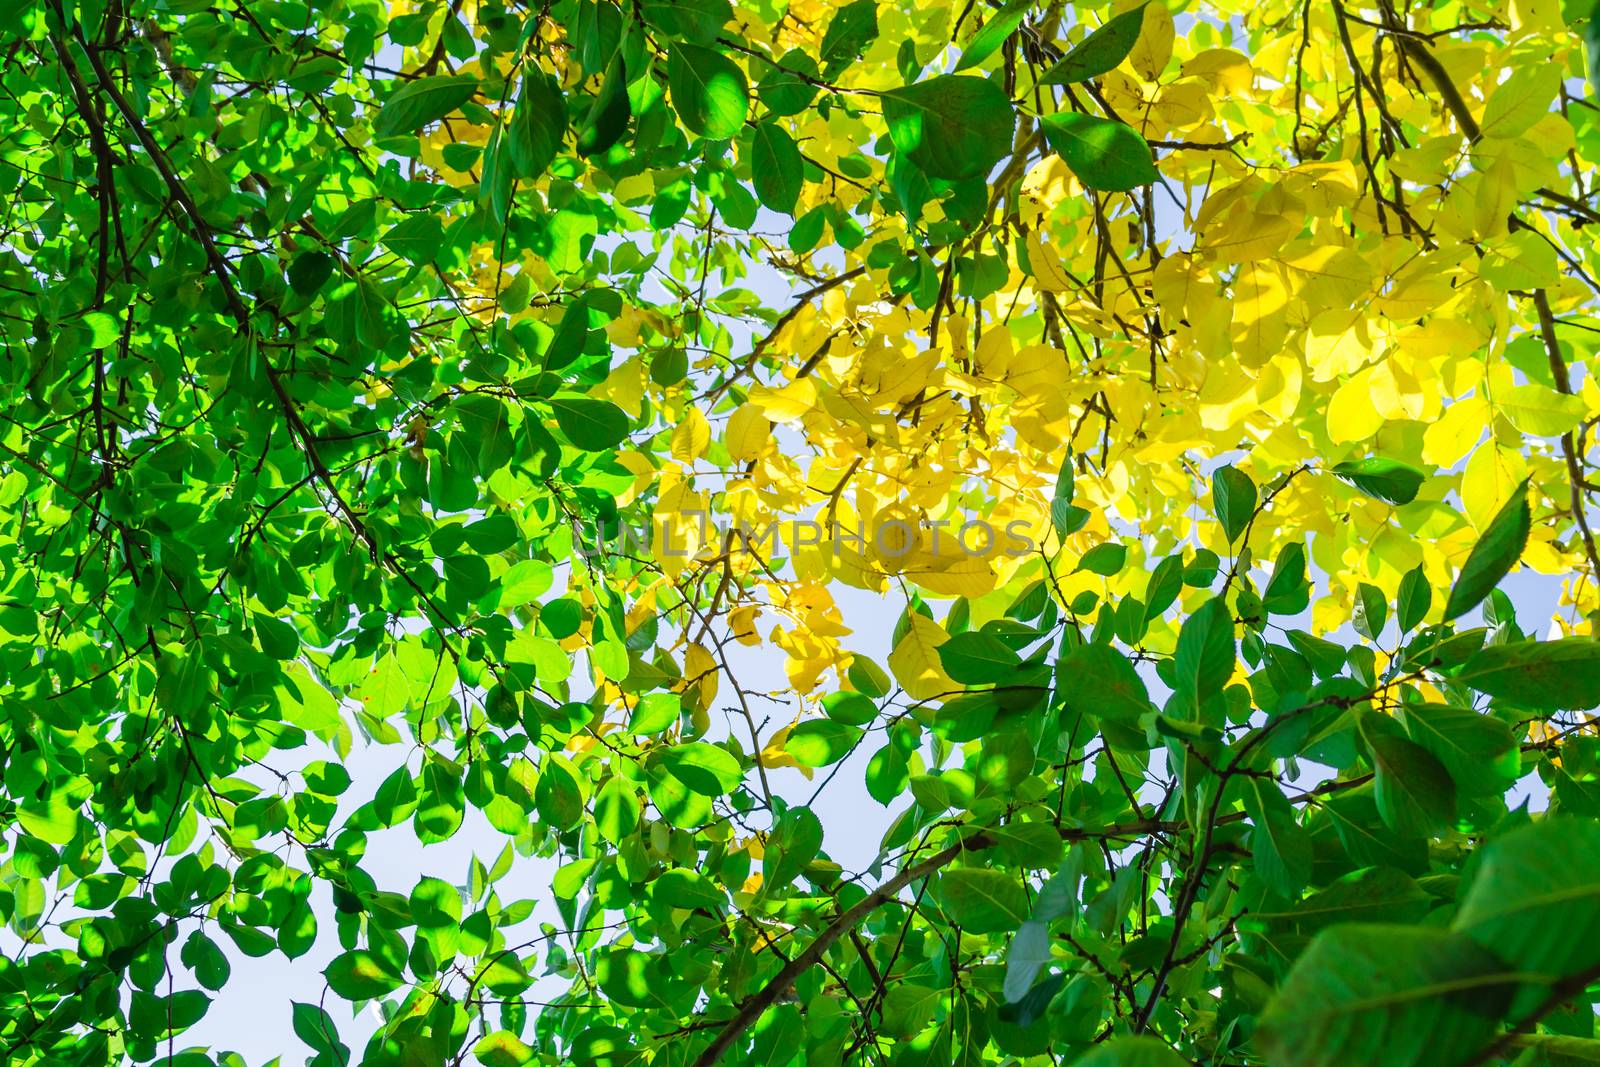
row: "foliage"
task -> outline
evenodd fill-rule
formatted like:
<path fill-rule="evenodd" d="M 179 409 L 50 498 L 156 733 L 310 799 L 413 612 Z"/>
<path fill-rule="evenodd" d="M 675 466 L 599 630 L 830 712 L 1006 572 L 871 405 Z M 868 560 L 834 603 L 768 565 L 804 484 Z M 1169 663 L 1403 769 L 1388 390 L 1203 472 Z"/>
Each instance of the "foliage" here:
<path fill-rule="evenodd" d="M 207 1027 L 217 998 L 245 989 L 287 1055 L 328 1064 L 1285 1064 L 1594 1063 L 1593 984 L 1600 970 L 1600 666 L 1589 435 L 1600 409 L 1593 248 L 1600 112 L 1586 97 L 1600 41 L 1588 2 L 1173 3 L 500 0 L 16 0 L 0 9 L 0 354 L 0 920 L 0 1059 L 16 1064 L 242 1064 Z M 810 810 L 822 790 L 852 790 L 889 825 L 871 869 L 848 872 L 829 856 L 852 831 Z M 375 858 L 406 832 L 431 856 L 503 836 L 462 879 L 427 860 L 407 885 L 374 876 Z M 1565 580 L 1549 639 L 1524 633 L 1505 588 L 1518 569 Z M 844 591 L 891 598 L 899 617 L 880 663 Z M 263 989 L 268 956 L 322 960 L 323 989 Z M 517 865 L 533 857 L 554 874 L 530 886 Z M 1530 772 L 1551 798 L 1530 811 Z"/>

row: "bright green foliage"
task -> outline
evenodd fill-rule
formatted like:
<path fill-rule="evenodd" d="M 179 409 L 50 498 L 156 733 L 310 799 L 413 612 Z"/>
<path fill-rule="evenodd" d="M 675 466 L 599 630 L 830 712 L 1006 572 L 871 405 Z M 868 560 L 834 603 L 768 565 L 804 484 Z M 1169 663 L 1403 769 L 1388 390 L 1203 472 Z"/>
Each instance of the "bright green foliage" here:
<path fill-rule="evenodd" d="M 1527 197 L 1590 220 L 1585 202 L 1541 187 L 1566 173 L 1516 140 L 1576 88 L 1523 52 L 1476 117 L 1457 94 L 1448 121 L 1500 147 L 1453 223 L 1454 260 L 1411 277 L 1414 319 L 1456 297 L 1435 271 L 1485 261 L 1480 284 L 1534 306 L 1541 347 L 1460 330 L 1499 362 L 1465 445 L 1423 434 L 1422 355 L 1401 381 L 1340 294 L 1364 281 L 1356 247 L 1293 248 L 1287 260 L 1336 315 L 1291 313 L 1267 258 L 1301 237 L 1361 231 L 1395 273 L 1439 240 L 1396 201 L 1464 150 L 1426 106 L 1389 114 L 1366 73 L 1305 62 L 1311 5 L 1215 5 L 1179 58 L 1164 4 L 795 2 L 555 0 L 547 5 L 340 0 L 14 0 L 0 20 L 0 922 L 0 1063 L 242 1065 L 213 1024 L 219 998 L 245 997 L 286 1062 L 383 1067 L 768 1064 L 1407 1067 L 1595 1062 L 1600 916 L 1600 647 L 1583 623 L 1548 641 L 1520 629 L 1504 582 L 1529 557 L 1595 566 L 1581 466 L 1594 378 L 1567 374 L 1581 268 L 1514 212 Z M 984 571 L 736 554 L 720 532 L 683 552 L 590 552 L 592 539 L 712 510 L 897 514 L 889 486 L 943 523 L 953 499 L 1036 532 L 1024 563 Z M 1600 19 L 1454 2 L 1448 30 L 1407 32 L 1390 5 L 1317 12 L 1316 35 L 1381 32 L 1436 66 L 1422 42 L 1456 33 L 1589 41 Z M 832 858 L 858 826 L 826 824 L 807 799 L 840 781 L 892 814 L 867 871 Z M 893 633 L 886 667 L 844 648 L 831 586 L 904 592 L 905 611 L 854 625 Z M 1233 121 L 1268 143 L 1259 168 L 1312 166 L 1293 191 L 1213 179 Z M 1214 245 L 1163 255 L 1153 202 L 1165 195 Z M 768 638 L 787 658 L 760 689 L 739 685 L 728 659 Z M 1559 493 L 1527 474 L 1521 435 L 1562 442 Z M 261 982 L 267 957 L 317 962 L 318 988 Z M 1393 346 L 1435 353 L 1457 343 L 1451 310 Z M 401 883 L 374 872 L 398 833 L 426 857 Z M 1443 486 L 1485 428 L 1490 441 L 1461 487 L 1465 520 Z M 1329 105 L 1315 123 L 1270 95 L 1294 83 Z M 1163 79 L 1179 90 L 1142 116 L 1113 107 Z M 1218 344 L 1250 373 L 1194 385 Z M 1249 282 L 1269 329 L 1211 292 Z M 1328 546 L 1369 529 L 1384 548 L 1370 563 Z M 1313 323 L 1318 364 L 1282 407 Z M 1231 420 L 1269 405 L 1301 436 Z M 1213 38 L 1235 23 L 1264 70 Z M 1551 799 L 1533 811 L 1518 785 L 1536 773 Z M 1348 627 L 1306 618 L 1342 595 Z M 1204 142 L 1155 136 L 1216 119 Z M 785 453 L 793 440 L 824 446 L 808 468 Z M 428 859 L 461 845 L 465 872 Z"/>

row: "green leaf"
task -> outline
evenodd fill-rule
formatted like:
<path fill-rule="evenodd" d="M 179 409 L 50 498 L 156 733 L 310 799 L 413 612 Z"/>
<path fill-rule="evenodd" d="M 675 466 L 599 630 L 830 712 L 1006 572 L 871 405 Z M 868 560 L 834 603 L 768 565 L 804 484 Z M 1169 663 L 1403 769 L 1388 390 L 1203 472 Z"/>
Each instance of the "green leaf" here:
<path fill-rule="evenodd" d="M 819 92 L 819 88 L 808 79 L 818 79 L 820 72 L 814 59 L 803 50 L 795 49 L 782 56 L 775 65 L 770 66 L 758 83 L 756 91 L 761 101 L 774 116 L 787 116 L 800 114 L 808 108 Z"/>
<path fill-rule="evenodd" d="M 650 693 L 640 698 L 634 706 L 629 722 L 629 730 L 636 735 L 649 735 L 658 733 L 678 722 L 682 710 L 680 698 L 676 694 L 660 693 Z"/>
<path fill-rule="evenodd" d="M 1253 777 L 1245 780 L 1245 806 L 1253 825 L 1251 840 L 1254 865 L 1257 873 L 1272 891 L 1285 898 L 1296 899 L 1312 877 L 1313 847 L 1311 836 L 1295 819 L 1292 806 L 1277 788 Z"/>
<path fill-rule="evenodd" d="M 1152 708 L 1145 683 L 1130 660 L 1111 646 L 1100 644 L 1085 644 L 1068 649 L 1058 662 L 1058 692 L 1072 709 L 1130 726 L 1136 725 L 1140 717 Z"/>
<path fill-rule="evenodd" d="M 1591 11 L 1583 35 L 1587 57 L 1587 69 L 1590 91 L 1593 97 L 1600 97 L 1600 11 Z"/>
<path fill-rule="evenodd" d="M 631 114 L 626 69 L 620 52 L 610 62 L 600 88 L 579 130 L 575 146 L 580 156 L 589 157 L 604 154 L 624 136 Z"/>
<path fill-rule="evenodd" d="M 1387 618 L 1387 601 L 1381 589 L 1361 581 L 1357 586 L 1352 622 L 1357 633 L 1371 641 L 1375 641 L 1384 628 Z"/>
<path fill-rule="evenodd" d="M 1570 817 L 1552 817 L 1518 828 L 1491 840 L 1481 851 L 1478 868 L 1456 914 L 1451 928 L 1477 942 L 1518 972 L 1555 978 L 1589 970 L 1600 964 L 1600 821 Z"/>
<path fill-rule="evenodd" d="M 545 756 L 535 789 L 535 801 L 540 817 L 558 829 L 569 829 L 582 821 L 584 813 L 585 791 L 577 770 L 564 757 L 552 753 Z"/>
<path fill-rule="evenodd" d="M 691 790 L 704 796 L 715 797 L 731 792 L 739 785 L 743 776 L 738 761 L 724 749 L 704 742 L 692 742 L 675 746 L 662 754 L 663 763 L 674 778 Z"/>
<path fill-rule="evenodd" d="M 715 140 L 725 140 L 736 136 L 742 128 L 748 114 L 749 92 L 745 74 L 739 66 L 722 53 L 696 45 L 679 43 L 672 46 L 668 61 L 668 82 L 674 106 L 681 120 L 693 133 Z"/>
<path fill-rule="evenodd" d="M 1375 772 L 1375 793 L 1379 812 L 1385 824 L 1398 833 L 1426 837 L 1438 832 L 1454 821 L 1456 812 L 1456 787 L 1443 763 L 1424 747 L 1400 735 L 1393 720 L 1370 713 L 1360 717 L 1360 729 L 1370 748 Z"/>
<path fill-rule="evenodd" d="M 332 256 L 320 251 L 307 251 L 299 254 L 292 262 L 286 273 L 292 290 L 298 295 L 307 297 L 315 295 L 332 275 L 334 260 Z"/>
<path fill-rule="evenodd" d="M 984 176 L 1011 151 L 1016 115 L 1002 88 L 987 79 L 964 75 L 945 75 L 882 93 L 883 112 L 896 150 L 910 158 L 928 177 L 956 181 Z"/>
<path fill-rule="evenodd" d="M 1231 465 L 1223 465 L 1214 472 L 1211 479 L 1211 496 L 1213 510 L 1222 526 L 1230 544 L 1239 540 L 1248 526 L 1255 511 L 1258 496 L 1256 485 L 1248 474 Z"/>
<path fill-rule="evenodd" d="M 698 44 L 707 45 L 714 43 L 723 27 L 733 18 L 733 10 L 728 0 L 644 0 L 638 7 L 647 23 L 669 35 L 683 38 Z"/>
<path fill-rule="evenodd" d="M 878 708 L 871 698 L 860 692 L 842 691 L 826 695 L 822 701 L 824 709 L 829 718 L 854 726 L 862 726 L 872 722 L 878 717 Z"/>
<path fill-rule="evenodd" d="M 763 123 L 757 126 L 752 141 L 752 171 L 754 188 L 761 203 L 772 210 L 791 215 L 803 185 L 803 163 L 800 152 L 786 130 L 774 123 Z"/>
<path fill-rule="evenodd" d="M 519 1067 L 534 1062 L 535 1052 L 514 1034 L 506 1030 L 500 1030 L 486 1035 L 473 1046 L 473 1055 L 486 1067 Z"/>
<path fill-rule="evenodd" d="M 387 247 L 410 262 L 420 264 L 431 262 L 443 243 L 443 227 L 438 217 L 430 213 L 420 213 L 410 216 L 393 226 L 383 235 L 382 240 Z"/>
<path fill-rule="evenodd" d="M 639 822 L 640 801 L 636 789 L 629 781 L 614 775 L 599 789 L 593 812 L 597 828 L 604 839 L 615 845 L 633 833 Z"/>
<path fill-rule="evenodd" d="M 831 80 L 853 63 L 871 43 L 877 39 L 879 33 L 875 0 L 854 0 L 836 9 L 823 35 L 819 57 L 823 65 L 824 76 Z"/>
<path fill-rule="evenodd" d="M 1038 973 L 1051 959 L 1049 927 L 1047 923 L 1031 919 L 1022 923 L 1008 946 L 1003 991 L 1007 1003 L 1014 1003 L 1022 999 L 1033 987 Z"/>
<path fill-rule="evenodd" d="M 1020 25 L 1028 10 L 1033 6 L 1034 0 L 1009 0 L 1001 10 L 990 15 L 988 20 L 969 42 L 953 71 L 958 73 L 981 64 L 1001 48 Z"/>
<path fill-rule="evenodd" d="M 1052 525 L 1059 538 L 1063 539 L 1083 528 L 1092 514 L 1086 509 L 1072 504 L 1066 500 L 1058 497 L 1051 501 L 1050 510 Z"/>
<path fill-rule="evenodd" d="M 380 137 L 412 133 L 455 112 L 473 98 L 480 86 L 479 80 L 471 75 L 449 76 L 437 75 L 419 78 L 407 83 L 387 98 L 373 122 L 373 133 Z"/>
<path fill-rule="evenodd" d="M 575 447 L 588 451 L 606 451 L 612 449 L 627 437 L 629 430 L 628 416 L 612 402 L 589 398 L 556 396 L 549 401 L 558 426 Z"/>
<path fill-rule="evenodd" d="M 380 958 L 367 950 L 353 950 L 338 954 L 322 972 L 329 986 L 334 992 L 348 1000 L 361 1001 L 383 996 L 399 988 L 403 981 L 402 977 Z"/>
<path fill-rule="evenodd" d="M 865 775 L 865 784 L 868 794 L 875 800 L 886 807 L 892 804 L 905 792 L 909 778 L 909 765 L 906 755 L 896 744 L 891 743 L 882 747 L 870 758 Z"/>
<path fill-rule="evenodd" d="M 954 635 L 938 647 L 937 654 L 946 673 L 953 681 L 969 685 L 991 684 L 1004 681 L 1022 665 L 1019 656 L 1010 646 L 993 635 L 979 632 L 968 632 Z"/>
<path fill-rule="evenodd" d="M 860 728 L 829 719 L 804 721 L 791 731 L 783 747 L 799 764 L 812 767 L 828 766 L 844 758 L 860 740 L 864 733 Z"/>
<path fill-rule="evenodd" d="M 200 930 L 195 930 L 187 938 L 180 953 L 181 961 L 193 971 L 197 982 L 206 989 L 217 991 L 222 989 L 231 974 L 231 966 L 222 950 Z"/>
<path fill-rule="evenodd" d="M 1448 771 L 1461 797 L 1497 796 L 1512 787 L 1521 774 L 1521 754 L 1509 726 L 1499 719 L 1467 709 L 1434 704 L 1408 704 L 1401 707 L 1400 716 L 1411 738 L 1438 758 Z"/>
<path fill-rule="evenodd" d="M 530 67 L 524 75 L 520 94 L 508 133 L 507 144 L 516 176 L 523 179 L 536 179 L 546 171 L 559 152 L 568 127 L 565 99 L 558 83 L 552 76 Z"/>
<path fill-rule="evenodd" d="M 673 868 L 656 875 L 651 885 L 651 894 L 654 899 L 671 907 L 713 910 L 721 908 L 727 904 L 726 893 L 717 884 L 700 872 L 683 868 Z"/>
<path fill-rule="evenodd" d="M 1455 674 L 1456 680 L 1490 696 L 1532 709 L 1549 710 L 1586 710 L 1600 707 L 1600 643 L 1591 637 L 1571 637 L 1553 641 L 1539 642 L 1530 641 L 1486 646 L 1472 655 Z"/>
<path fill-rule="evenodd" d="M 1120 572 L 1125 564 L 1127 553 L 1126 545 L 1118 541 L 1108 541 L 1094 546 L 1082 555 L 1073 572 L 1086 571 L 1108 577 L 1112 576 Z"/>
<path fill-rule="evenodd" d="M 1204 699 L 1219 692 L 1232 675 L 1237 660 L 1232 617 L 1223 598 L 1217 597 L 1208 601 L 1191 615 L 1181 628 L 1174 656 L 1177 683 L 1175 689 L 1193 697 Z"/>
<path fill-rule="evenodd" d="M 1027 917 L 1029 907 L 1026 893 L 1018 877 L 1012 873 L 984 868 L 958 868 L 944 871 L 938 878 L 938 893 L 949 918 L 966 932 L 975 934 L 1017 931 Z"/>
<path fill-rule="evenodd" d="M 1427 913 L 1432 899 L 1412 877 L 1392 867 L 1376 866 L 1354 871 L 1300 901 L 1285 913 L 1256 912 L 1254 918 L 1274 924 L 1285 923 L 1308 935 L 1329 926 L 1341 923 L 1415 923 Z"/>
<path fill-rule="evenodd" d="M 1531 511 L 1527 496 L 1528 483 L 1525 479 L 1490 522 L 1470 553 L 1450 592 L 1443 617 L 1445 621 L 1453 620 L 1481 602 L 1498 584 L 1518 561 L 1527 542 L 1531 527 Z"/>
<path fill-rule="evenodd" d="M 440 879 L 424 875 L 411 892 L 408 902 L 412 919 L 420 930 L 432 930 L 451 929 L 460 926 L 462 911 L 461 894 L 455 887 Z"/>
<path fill-rule="evenodd" d="M 945 999 L 946 990 L 914 982 L 895 982 L 888 987 L 882 1001 L 882 1019 L 885 1032 L 902 1040 L 914 1037 L 927 1027 Z"/>
<path fill-rule="evenodd" d="M 823 840 L 823 830 L 820 820 L 809 808 L 796 806 L 783 811 L 766 840 L 762 865 L 763 893 L 787 886 L 807 868 L 817 856 Z"/>
<path fill-rule="evenodd" d="M 53 792 L 43 800 L 29 800 L 17 805 L 15 812 L 17 820 L 28 834 L 42 841 L 57 845 L 66 845 L 76 834 L 80 818 L 78 810 L 67 802 L 66 798 Z"/>
<path fill-rule="evenodd" d="M 1165 612 L 1182 592 L 1184 565 L 1180 554 L 1165 557 L 1153 571 L 1144 595 L 1147 617 L 1154 618 Z"/>
<path fill-rule="evenodd" d="M 1306 553 L 1303 545 L 1297 541 L 1287 545 L 1280 551 L 1271 576 L 1262 597 L 1263 606 L 1269 614 L 1293 615 L 1303 611 L 1309 606 L 1311 587 L 1306 575 Z"/>
<path fill-rule="evenodd" d="M 1089 1054 L 1073 1062 L 1075 1067 L 1188 1067 L 1188 1062 L 1159 1040 L 1143 1036 L 1122 1036 L 1096 1046 Z"/>
<path fill-rule="evenodd" d="M 327 1054 L 337 1059 L 343 1046 L 338 1039 L 338 1030 L 332 1019 L 324 1009 L 315 1004 L 292 1002 L 292 1029 L 318 1055 Z"/>
<path fill-rule="evenodd" d="M 1103 191 L 1128 191 L 1158 181 L 1160 176 L 1155 166 L 1149 145 L 1137 131 L 1123 123 L 1071 111 L 1065 111 L 1042 116 L 1041 121 L 1047 142 L 1087 187 Z"/>
<path fill-rule="evenodd" d="M 664 956 L 650 954 L 623 947 L 613 947 L 602 954 L 595 970 L 597 982 L 608 998 L 624 1007 L 670 1011 L 673 1005 L 664 994 L 675 986 L 663 972 Z"/>
<path fill-rule="evenodd" d="M 1340 463 L 1331 468 L 1331 473 L 1353 485 L 1369 495 L 1395 505 L 1407 504 L 1414 500 L 1426 476 L 1422 470 L 1397 461 L 1376 457 L 1370 457 Z"/>
<path fill-rule="evenodd" d="M 1068 51 L 1066 55 L 1040 78 L 1040 84 L 1048 85 L 1065 84 L 1087 81 L 1107 73 L 1116 68 L 1129 54 L 1140 36 L 1146 4 L 1141 4 L 1114 17 Z"/>
<path fill-rule="evenodd" d="M 1466 936 L 1435 928 L 1353 924 L 1342 924 L 1320 932 L 1297 960 L 1258 1023 L 1256 1047 L 1274 1067 L 1426 1067 L 1463 1062 L 1491 1038 L 1509 993 L 1507 969 L 1490 953 Z"/>
<path fill-rule="evenodd" d="M 1420 563 L 1416 568 L 1406 573 L 1402 578 L 1398 592 L 1397 611 L 1398 622 L 1402 633 L 1410 632 L 1424 619 L 1432 604 L 1432 588 Z"/>

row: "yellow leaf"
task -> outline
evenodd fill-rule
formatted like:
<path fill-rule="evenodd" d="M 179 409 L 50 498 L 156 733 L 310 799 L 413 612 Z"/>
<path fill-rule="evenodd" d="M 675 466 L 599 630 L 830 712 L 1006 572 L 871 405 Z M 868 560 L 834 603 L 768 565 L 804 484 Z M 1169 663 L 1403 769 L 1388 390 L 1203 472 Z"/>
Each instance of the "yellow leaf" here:
<path fill-rule="evenodd" d="M 1205 250 L 1222 263 L 1238 263 L 1263 260 L 1276 254 L 1299 229 L 1299 219 L 1246 207 L 1231 214 L 1215 227 L 1207 230 L 1203 244 Z"/>
<path fill-rule="evenodd" d="M 799 721 L 798 716 L 794 721 L 774 733 L 758 755 L 758 761 L 767 768 L 781 768 L 788 767 L 796 769 L 809 780 L 813 777 L 813 768 L 799 763 L 787 751 L 785 745 L 792 731 Z"/>
<path fill-rule="evenodd" d="M 1527 463 L 1520 453 L 1504 447 L 1492 440 L 1478 448 L 1467 464 L 1462 476 L 1460 495 L 1470 521 L 1481 531 L 1527 475 Z"/>
<path fill-rule="evenodd" d="M 1483 259 L 1479 272 L 1482 278 L 1500 291 L 1529 290 L 1555 286 L 1560 278 L 1560 265 L 1556 251 L 1549 242 L 1533 232 L 1522 230 L 1492 243 L 1489 253 Z"/>
<path fill-rule="evenodd" d="M 1306 359 L 1313 381 L 1325 382 L 1356 371 L 1372 358 L 1373 346 L 1367 332 L 1368 325 L 1359 310 L 1329 309 L 1318 314 L 1311 322 L 1305 340 Z"/>
<path fill-rule="evenodd" d="M 1505 138 L 1515 137 L 1529 128 L 1549 111 L 1561 84 L 1562 65 L 1554 62 L 1524 62 L 1514 66 L 1509 77 L 1495 89 L 1486 106 L 1480 126 L 1482 137 Z"/>
<path fill-rule="evenodd" d="M 1495 408 L 1510 420 L 1517 429 L 1526 434 L 1543 437 L 1557 437 L 1575 428 L 1583 417 L 1585 410 L 1583 402 L 1575 396 L 1565 395 L 1540 384 L 1528 383 L 1497 392 L 1494 397 Z"/>
<path fill-rule="evenodd" d="M 742 644 L 749 646 L 760 645 L 760 638 L 755 625 L 755 620 L 760 608 L 754 605 L 742 605 L 729 613 L 728 624 L 731 636 Z"/>
<path fill-rule="evenodd" d="M 685 652 L 684 674 L 685 692 L 694 699 L 694 708 L 702 713 L 708 711 L 715 698 L 719 685 L 718 664 L 710 652 L 699 643 L 691 643 Z"/>
<path fill-rule="evenodd" d="M 1419 185 L 1436 185 L 1441 183 L 1451 174 L 1460 155 L 1461 142 L 1459 136 L 1441 136 L 1427 139 L 1415 147 L 1398 150 L 1390 160 L 1390 168 L 1401 177 Z"/>
<path fill-rule="evenodd" d="M 762 385 L 752 388 L 749 393 L 750 401 L 771 420 L 787 423 L 797 423 L 816 407 L 818 396 L 816 386 L 810 378 L 804 378 L 777 389 Z"/>
<path fill-rule="evenodd" d="M 1198 78 L 1206 80 L 1219 95 L 1226 96 L 1249 89 L 1253 79 L 1253 72 L 1249 58 L 1234 50 L 1221 48 L 1203 50 L 1182 64 L 1181 73 L 1182 78 Z M 1146 27 L 1150 18 L 1146 15 Z"/>
<path fill-rule="evenodd" d="M 1428 427 L 1423 436 L 1422 458 L 1428 463 L 1440 467 L 1454 467 L 1478 445 L 1489 422 L 1490 412 L 1487 402 L 1479 397 L 1470 397 L 1447 406 L 1442 417 Z"/>
<path fill-rule="evenodd" d="M 998 379 L 1004 375 L 1014 349 L 1012 334 L 1008 327 L 1001 325 L 992 328 L 984 332 L 979 340 L 974 353 L 974 360 L 979 371 L 985 376 Z"/>
<path fill-rule="evenodd" d="M 1328 406 L 1326 419 L 1329 437 L 1335 444 L 1366 440 L 1380 429 L 1385 421 L 1373 403 L 1373 377 L 1376 367 L 1368 367 L 1350 378 L 1336 391 Z"/>
<path fill-rule="evenodd" d="M 1509 215 L 1516 202 L 1515 171 L 1509 155 L 1501 154 L 1485 169 L 1475 175 L 1477 187 L 1474 203 L 1473 230 L 1480 237 L 1492 237 L 1506 233 Z"/>
<path fill-rule="evenodd" d="M 1036 228 L 1027 235 L 1026 248 L 1029 265 L 1037 285 L 1046 292 L 1055 293 L 1069 292 L 1072 288 L 1072 282 L 1066 273 L 1059 255 L 1043 243 L 1040 229 Z"/>
<path fill-rule="evenodd" d="M 910 626 L 888 657 L 888 665 L 895 678 L 907 694 L 916 700 L 930 700 L 945 694 L 960 691 L 962 687 L 947 676 L 938 657 L 937 648 L 950 638 L 938 623 L 914 611 L 909 617 Z"/>
<path fill-rule="evenodd" d="M 1161 0 L 1154 0 L 1145 7 L 1141 33 L 1128 57 L 1135 71 L 1146 81 L 1156 81 L 1172 55 L 1175 33 L 1172 16 Z"/>
<path fill-rule="evenodd" d="M 747 403 L 737 408 L 729 418 L 724 435 L 724 443 L 732 457 L 737 460 L 748 461 L 756 459 L 764 450 L 770 438 L 771 424 L 756 405 Z"/>
<path fill-rule="evenodd" d="M 704 451 L 710 441 L 710 428 L 707 420 L 697 407 L 690 406 L 686 412 L 684 418 L 672 433 L 670 451 L 674 458 L 685 464 L 692 464 Z"/>

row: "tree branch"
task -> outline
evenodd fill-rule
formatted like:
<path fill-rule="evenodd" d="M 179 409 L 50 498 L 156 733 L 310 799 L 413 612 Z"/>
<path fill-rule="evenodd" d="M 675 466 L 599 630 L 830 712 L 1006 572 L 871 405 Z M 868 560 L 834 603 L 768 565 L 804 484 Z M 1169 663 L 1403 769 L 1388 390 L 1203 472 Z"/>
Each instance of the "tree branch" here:
<path fill-rule="evenodd" d="M 850 933 L 875 910 L 892 899 L 909 884 L 949 864 L 965 852 L 986 849 L 995 842 L 985 834 L 981 833 L 951 845 L 924 860 L 902 870 L 841 915 L 803 951 L 782 968 L 758 993 L 746 1000 L 734 1017 L 726 1023 L 711 1044 L 693 1062 L 693 1067 L 713 1067 L 744 1032 L 840 939 Z"/>

